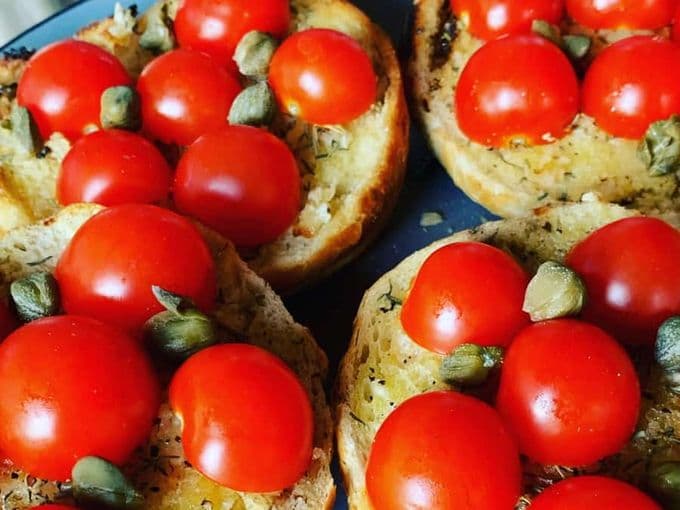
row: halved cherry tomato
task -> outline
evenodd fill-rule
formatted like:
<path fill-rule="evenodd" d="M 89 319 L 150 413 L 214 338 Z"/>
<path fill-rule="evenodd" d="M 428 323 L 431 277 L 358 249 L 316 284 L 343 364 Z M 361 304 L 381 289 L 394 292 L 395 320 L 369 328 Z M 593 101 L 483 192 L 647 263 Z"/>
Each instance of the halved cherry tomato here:
<path fill-rule="evenodd" d="M 74 40 L 66 40 L 49 45 L 35 54 L 28 63 L 18 85 L 17 96 L 18 103 L 30 110 L 43 138 L 47 139 L 53 132 L 60 132 L 70 140 L 75 141 L 91 126 L 100 126 L 101 96 L 106 89 L 113 86 L 131 85 L 132 81 L 122 64 L 115 56 L 92 44 Z"/>
<path fill-rule="evenodd" d="M 314 124 L 345 124 L 360 116 L 367 111 L 376 100 L 377 92 L 377 77 L 370 57 L 357 41 L 345 34 L 337 31 L 325 29 L 310 29 L 293 34 L 283 42 L 274 55 L 269 69 L 269 81 L 283 110 Z"/>
<path fill-rule="evenodd" d="M 226 125 L 229 112 L 234 99 L 241 92 L 241 86 L 236 77 L 222 67 L 208 55 L 184 49 L 179 49 L 167 53 L 153 60 L 142 72 L 137 85 L 142 103 L 143 130 L 151 137 L 166 143 L 175 143 L 181 145 L 189 145 L 203 134 Z"/>
<path fill-rule="evenodd" d="M 139 333 L 146 320 L 163 310 L 151 291 L 154 285 L 191 299 L 203 310 L 210 310 L 214 305 L 216 294 L 215 265 L 209 249 L 195 226 L 187 219 L 171 211 L 154 206 L 133 204 L 114 207 L 101 212 L 86 222 L 76 233 L 59 260 L 55 274 L 59 283 L 63 307 L 69 313 L 91 316 L 119 327 L 133 334 Z"/>
<path fill-rule="evenodd" d="M 508 349 L 502 369 L 500 386 L 497 398 L 497 406 L 505 421 L 518 439 L 521 452 L 541 464 L 576 467 L 588 465 L 617 452 L 626 444 L 635 429 L 640 408 L 640 388 L 636 371 L 628 355 L 616 341 L 597 327 L 580 321 L 566 319 L 543 322 L 528 327 L 517 336 Z"/>
<path fill-rule="evenodd" d="M 436 251 L 425 261 L 414 281 L 401 311 L 401 322 L 407 334 L 416 342 L 427 349 L 446 355 L 461 343 L 503 346 L 507 345 L 518 332 L 529 323 L 529 318 L 522 310 L 524 296 L 529 279 L 527 274 L 511 256 L 496 248 L 480 243 L 465 242 L 451 244 Z"/>
<path fill-rule="evenodd" d="M 236 490 L 251 492 L 274 492 L 290 487 L 300 479 L 310 465 L 314 438 L 314 423 L 312 407 L 307 393 L 295 374 L 277 357 L 258 347 L 242 344 L 227 344 L 208 348 L 191 357 L 175 374 L 170 387 L 170 404 L 183 423 L 182 441 L 186 457 L 201 473 L 220 484 Z"/>
<path fill-rule="evenodd" d="M 680 88 L 677 84 L 680 80 L 680 45 L 659 37 L 645 36 L 634 36 L 614 43 L 599 54 L 587 72 L 583 85 L 583 111 L 594 118 L 597 123 L 602 129 L 615 136 L 633 139 L 638 139 L 643 137 L 652 122 L 668 119 L 671 115 L 680 113 Z"/>
<path fill-rule="evenodd" d="M 245 34 L 253 30 L 270 33 L 278 38 L 283 38 L 288 31 L 290 20 L 289 0 L 184 0 L 177 12 L 174 24 L 175 32 L 180 46 L 208 54 L 215 58 L 220 63 L 236 68 L 231 59 L 238 44 Z"/>
<path fill-rule="evenodd" d="M 172 173 L 168 164 L 158 149 L 146 139 L 136 134 L 120 130 L 102 130 L 82 137 L 73 146 L 63 161 L 57 183 L 57 194 L 59 202 L 65 205 L 82 202 L 92 202 L 107 206 L 129 203 L 156 203 L 165 200 L 169 196 Z"/>
<path fill-rule="evenodd" d="M 451 0 L 451 7 L 457 17 L 463 21 L 473 35 L 484 40 L 492 40 L 505 35 L 530 32 L 533 20 L 544 20 L 556 25 L 560 23 L 564 9 L 564 0 Z"/>
<path fill-rule="evenodd" d="M 573 248 L 567 258 L 567 264 L 583 277 L 588 291 L 588 300 L 583 316 L 607 330 L 618 339 L 627 343 L 653 345 L 660 325 L 671 316 L 680 314 L 680 266 L 680 232 L 661 220 L 648 217 L 636 217 L 617 221 L 597 230 Z"/>
<path fill-rule="evenodd" d="M 520 495 L 521 475 L 519 455 L 515 444 L 495 410 L 481 401 L 452 391 L 441 391 L 420 395 L 407 400 L 388 416 L 376 434 L 370 453 L 366 473 L 366 484 L 368 495 L 375 510 L 400 510 L 415 509 L 442 510 L 483 510 L 512 509 Z"/>
<path fill-rule="evenodd" d="M 17 467 L 36 477 L 62 481 L 69 479 L 73 465 L 84 455 L 97 455 L 117 464 L 125 462 L 134 450 L 147 439 L 160 403 L 160 389 L 149 360 L 137 341 L 114 328 L 93 319 L 66 315 L 39 320 L 19 328 L 0 345 L 0 447 Z"/>
<path fill-rule="evenodd" d="M 567 11 L 570 17 L 578 23 L 587 27 L 595 29 L 658 29 L 670 24 L 678 1 L 676 0 L 566 0 Z"/>
<path fill-rule="evenodd" d="M 548 488 L 535 499 L 530 506 L 531 510 L 603 510 L 607 509 L 626 510 L 661 510 L 660 506 L 649 497 L 633 486 L 614 479 L 598 476 L 582 476 L 568 479 L 560 482 Z"/>
<path fill-rule="evenodd" d="M 461 74 L 455 94 L 456 118 L 461 129 L 471 140 L 487 146 L 501 147 L 520 142 L 532 145 L 545 144 L 562 137 L 578 112 L 579 102 L 579 87 L 575 71 L 565 54 L 554 44 L 537 35 L 513 35 L 489 42 L 477 51 L 470 59 Z"/>
<path fill-rule="evenodd" d="M 300 193 L 301 181 L 295 158 L 285 143 L 266 131 L 249 126 L 227 126 L 219 130 L 204 135 L 188 148 L 178 164 L 174 188 L 174 196 L 178 209 L 184 213 L 195 217 L 216 230 L 239 246 L 255 246 L 275 240 L 292 224 L 300 209 Z"/>

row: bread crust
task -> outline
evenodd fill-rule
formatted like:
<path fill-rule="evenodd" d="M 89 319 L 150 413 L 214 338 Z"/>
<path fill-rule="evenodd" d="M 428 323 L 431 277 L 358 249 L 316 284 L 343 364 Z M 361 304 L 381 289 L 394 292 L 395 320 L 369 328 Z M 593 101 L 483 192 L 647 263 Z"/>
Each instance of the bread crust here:
<path fill-rule="evenodd" d="M 459 75 L 468 59 L 482 43 L 470 35 L 451 12 L 448 0 L 416 0 L 415 5 L 412 57 L 409 64 L 410 86 L 413 92 L 413 110 L 439 160 L 458 186 L 474 200 L 502 217 L 519 217 L 539 207 L 558 205 L 565 202 L 578 202 L 585 193 L 596 192 L 606 201 L 623 205 L 649 213 L 680 210 L 678 176 L 652 177 L 636 153 L 638 142 L 611 137 L 595 126 L 594 121 L 584 114 L 579 114 L 565 137 L 545 146 L 498 149 L 488 148 L 470 141 L 460 130 L 455 119 L 454 92 Z M 597 35 L 615 38 L 617 34 Z"/>
<path fill-rule="evenodd" d="M 375 433 L 388 414 L 403 401 L 422 392 L 451 388 L 438 376 L 442 357 L 424 349 L 408 338 L 399 321 L 400 306 L 420 266 L 433 251 L 452 242 L 471 241 L 487 242 L 511 253 L 531 272 L 547 259 L 561 261 L 573 245 L 597 228 L 622 218 L 640 214 L 622 207 L 598 202 L 591 202 L 541 210 L 532 216 L 489 223 L 445 238 L 410 256 L 382 277 L 366 292 L 356 316 L 352 340 L 340 368 L 335 390 L 334 407 L 339 456 L 351 509 L 370 510 L 364 480 L 367 458 Z M 663 377 L 649 359 L 636 356 L 644 392 L 643 407 L 639 427 L 644 433 L 636 435 L 622 452 L 582 471 L 604 473 L 643 486 L 647 468 L 651 462 L 680 459 L 680 449 L 677 444 L 680 435 L 680 397 L 670 391 Z M 525 461 L 525 489 L 528 503 L 532 494 L 554 481 L 574 474 L 574 470 L 554 466 L 546 468 Z M 666 221 L 678 221 L 675 217 Z"/>

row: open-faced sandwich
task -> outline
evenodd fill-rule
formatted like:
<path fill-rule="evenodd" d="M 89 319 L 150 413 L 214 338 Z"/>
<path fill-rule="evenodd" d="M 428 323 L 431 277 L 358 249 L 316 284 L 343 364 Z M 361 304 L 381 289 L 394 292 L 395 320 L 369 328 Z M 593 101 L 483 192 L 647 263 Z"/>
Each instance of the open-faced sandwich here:
<path fill-rule="evenodd" d="M 388 37 L 359 10 L 345 0 L 269 0 L 260 2 L 183 0 L 164 0 L 143 14 L 117 5 L 113 16 L 81 30 L 73 40 L 58 42 L 32 54 L 19 51 L 8 54 L 0 66 L 0 229 L 5 231 L 43 218 L 72 203 L 89 202 L 110 206 L 132 201 L 163 204 L 198 219 L 234 242 L 251 267 L 279 290 L 291 291 L 325 275 L 355 256 L 379 229 L 392 210 L 402 184 L 408 144 L 408 119 L 398 61 Z"/>
<path fill-rule="evenodd" d="M 2 509 L 87 509 L 318 510 L 332 507 L 336 489 L 330 471 L 333 429 L 323 386 L 328 361 L 307 330 L 295 323 L 271 288 L 241 260 L 229 242 L 170 210 L 151 205 L 128 204 L 104 209 L 92 204 L 70 205 L 48 220 L 12 230 L 0 239 L 0 335 L 0 489 Z"/>
<path fill-rule="evenodd" d="M 665 221 L 614 205 L 593 201 L 545 210 L 528 217 L 493 222 L 440 241 L 410 257 L 386 274 L 366 293 L 358 313 L 351 345 L 342 363 L 337 389 L 338 447 L 352 509 L 385 509 L 540 510 L 660 510 L 659 501 L 674 509 L 680 500 L 680 400 L 677 375 L 680 347 L 680 231 Z"/>
<path fill-rule="evenodd" d="M 679 30 L 670 30 L 677 2 L 666 0 L 639 1 L 617 0 L 602 2 L 591 0 L 419 0 L 415 2 L 414 45 L 410 68 L 415 109 L 436 155 L 453 179 L 471 198 L 503 217 L 519 217 L 538 207 L 579 201 L 584 193 L 597 192 L 603 200 L 651 213 L 680 209 L 678 174 L 680 167 L 680 59 Z"/>

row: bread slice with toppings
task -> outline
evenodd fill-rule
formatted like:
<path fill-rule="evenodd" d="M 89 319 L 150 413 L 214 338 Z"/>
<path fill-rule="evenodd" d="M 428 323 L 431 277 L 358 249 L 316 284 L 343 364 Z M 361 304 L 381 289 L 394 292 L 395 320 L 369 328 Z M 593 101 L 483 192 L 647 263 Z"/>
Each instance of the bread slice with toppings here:
<path fill-rule="evenodd" d="M 293 487 L 277 494 L 239 493 L 215 484 L 196 471 L 184 459 L 180 438 L 180 425 L 167 404 L 163 404 L 148 443 L 138 451 L 124 470 L 145 497 L 145 509 L 172 510 L 197 509 L 244 510 L 314 510 L 331 508 L 334 500 L 335 486 L 330 470 L 333 430 L 332 421 L 323 386 L 327 369 L 327 360 L 307 329 L 295 323 L 277 295 L 239 258 L 231 244 L 212 232 L 204 230 L 203 234 L 213 253 L 218 271 L 219 299 L 214 316 L 220 327 L 222 340 L 245 342 L 259 346 L 282 358 L 296 373 L 307 390 L 313 406 L 315 421 L 315 437 L 312 463 L 303 478 Z M 66 207 L 55 216 L 32 225 L 18 228 L 0 238 L 0 296 L 5 299 L 12 281 L 34 272 L 53 270 L 64 248 L 81 225 L 100 210 L 99 206 L 82 204 Z M 0 463 L 0 482 L 1 508 L 8 510 L 23 510 L 48 501 L 61 500 L 62 485 L 38 479 Z"/>
<path fill-rule="evenodd" d="M 536 208 L 568 202 L 578 202 L 584 193 L 596 192 L 606 201 L 632 207 L 648 213 L 680 209 L 680 184 L 677 175 L 653 177 L 637 154 L 638 142 L 610 136 L 596 126 L 592 118 L 579 113 L 565 137 L 547 145 L 514 147 L 501 149 L 489 148 L 471 141 L 461 132 L 455 117 L 454 92 L 461 72 L 470 57 L 482 45 L 482 41 L 473 37 L 451 11 L 449 0 L 416 0 L 413 35 L 413 52 L 409 67 L 411 83 L 414 99 L 413 110 L 423 126 L 428 139 L 439 160 L 459 187 L 473 199 L 504 218 L 521 216 Z M 620 38 L 622 33 L 601 33 L 595 43 L 595 47 L 602 46 L 602 40 Z M 573 32 L 584 32 L 578 27 L 569 27 Z"/>
<path fill-rule="evenodd" d="M 389 413 L 407 399 L 424 392 L 452 388 L 440 378 L 440 367 L 443 357 L 421 347 L 410 339 L 401 326 L 400 315 L 401 305 L 417 272 L 429 255 L 444 245 L 465 241 L 485 242 L 509 252 L 528 270 L 534 272 L 541 263 L 549 260 L 562 261 L 570 248 L 596 229 L 614 221 L 640 213 L 620 207 L 595 201 L 542 210 L 531 216 L 488 223 L 441 240 L 409 257 L 382 277 L 366 292 L 357 315 L 351 344 L 342 364 L 337 384 L 335 408 L 337 424 L 338 448 L 351 508 L 366 510 L 371 508 L 366 492 L 365 473 L 368 455 L 376 432 Z M 656 366 L 642 357 L 637 360 L 643 391 L 643 406 L 637 434 L 620 453 L 581 471 L 606 474 L 640 485 L 644 482 L 648 464 L 653 461 L 680 460 L 680 396 L 672 393 Z M 543 467 L 525 462 L 525 489 L 524 508 L 534 491 L 575 472 L 570 469 L 557 466 Z"/>
<path fill-rule="evenodd" d="M 408 144 L 409 121 L 398 60 L 389 38 L 358 9 L 346 0 L 293 0 L 291 32 L 312 28 L 328 28 L 344 32 L 358 41 L 371 57 L 380 82 L 378 98 L 369 111 L 345 126 L 313 126 L 283 114 L 275 121 L 273 131 L 287 141 L 297 157 L 303 182 L 303 201 L 297 221 L 276 241 L 243 254 L 253 269 L 278 290 L 290 292 L 327 275 L 357 255 L 376 234 L 391 213 L 403 182 Z M 68 150 L 68 142 L 57 133 L 47 143 L 48 149 L 37 158 L 21 149 L 8 127 L 7 121 L 13 88 L 23 69 L 22 55 L 9 55 L 0 65 L 0 117 L 5 116 L 4 127 L 0 126 L 0 232 L 55 214 L 60 207 L 55 197 L 55 183 L 61 161 Z M 146 14 L 135 18 L 130 10 L 117 7 L 113 17 L 93 24 L 80 31 L 76 37 L 95 44 L 116 55 L 134 77 L 154 56 L 139 46 L 140 33 L 147 22 Z M 177 10 L 176 0 L 166 0 L 155 5 L 150 13 L 165 7 L 171 19 Z"/>

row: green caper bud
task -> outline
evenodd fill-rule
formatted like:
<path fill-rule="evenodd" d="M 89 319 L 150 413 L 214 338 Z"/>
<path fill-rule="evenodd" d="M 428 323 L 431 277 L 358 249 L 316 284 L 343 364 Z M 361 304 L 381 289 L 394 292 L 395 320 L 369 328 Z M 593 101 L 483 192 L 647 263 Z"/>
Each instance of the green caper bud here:
<path fill-rule="evenodd" d="M 563 38 L 563 48 L 570 57 L 575 60 L 580 60 L 587 56 L 591 49 L 592 45 L 592 39 L 583 35 L 565 35 Z"/>
<path fill-rule="evenodd" d="M 143 508 L 144 498 L 126 478 L 116 466 L 100 457 L 88 456 L 80 459 L 72 469 L 72 488 L 73 496 L 79 506 L 97 508 L 104 508 L 118 510 L 138 509 Z"/>
<path fill-rule="evenodd" d="M 14 136 L 18 141 L 21 148 L 25 153 L 36 155 L 42 148 L 42 143 L 37 126 L 34 121 L 32 116 L 26 108 L 22 107 L 15 103 L 10 114 L 10 123 L 12 132 Z"/>
<path fill-rule="evenodd" d="M 169 27 L 170 21 L 168 14 L 168 5 L 164 3 L 159 6 L 158 4 L 147 11 L 144 20 L 146 26 L 140 38 L 139 43 L 141 47 L 156 54 L 164 53 L 173 49 L 175 45 L 174 37 Z"/>
<path fill-rule="evenodd" d="M 680 316 L 676 316 L 670 318 L 661 325 L 658 331 L 655 349 L 655 356 L 657 363 L 661 366 L 664 371 L 671 388 L 675 393 L 680 393 Z"/>
<path fill-rule="evenodd" d="M 662 176 L 677 172 L 680 168 L 680 116 L 674 115 L 668 119 L 652 123 L 648 129 L 644 138 L 641 142 L 638 149 L 638 154 L 649 170 L 652 176 Z"/>
<path fill-rule="evenodd" d="M 156 299 L 167 309 L 150 318 L 145 325 L 145 333 L 155 348 L 168 357 L 174 359 L 185 359 L 197 352 L 217 342 L 217 333 L 214 323 L 208 316 L 197 309 L 190 301 L 154 285 L 152 289 Z"/>
<path fill-rule="evenodd" d="M 672 508 L 680 508 L 680 462 L 664 462 L 652 467 L 648 473 L 648 483 L 652 492 L 669 504 L 674 505 Z"/>
<path fill-rule="evenodd" d="M 503 353 L 503 349 L 499 347 L 486 347 L 473 344 L 464 344 L 460 346 L 444 359 L 440 367 L 440 375 L 443 380 L 449 383 L 464 386 L 475 386 L 484 383 L 487 379 L 491 370 L 497 368 L 502 363 Z"/>
<path fill-rule="evenodd" d="M 264 80 L 267 78 L 269 66 L 278 45 L 277 41 L 274 37 L 267 33 L 253 30 L 244 35 L 237 46 L 233 59 L 236 63 L 241 74 L 253 79 Z"/>
<path fill-rule="evenodd" d="M 265 126 L 271 124 L 277 110 L 276 100 L 270 86 L 265 82 L 261 82 L 244 89 L 235 99 L 231 107 L 228 118 L 229 124 L 238 124 L 254 126 Z"/>
<path fill-rule="evenodd" d="M 24 322 L 29 322 L 58 314 L 60 309 L 60 297 L 58 285 L 56 280 L 52 274 L 47 272 L 39 272 L 27 276 L 13 282 L 10 286 L 10 295 L 15 307 L 19 319 Z"/>
<path fill-rule="evenodd" d="M 523 310 L 530 315 L 532 321 L 536 322 L 577 314 L 581 311 L 585 303 L 586 295 L 585 285 L 580 277 L 572 270 L 556 262 L 546 262 L 540 266 L 536 274 L 530 282 L 526 291 Z"/>
<path fill-rule="evenodd" d="M 101 97 L 101 109 L 100 118 L 103 129 L 123 129 L 135 131 L 141 127 L 140 102 L 138 94 L 132 87 L 124 86 L 116 86 L 108 88 L 104 91 Z"/>

